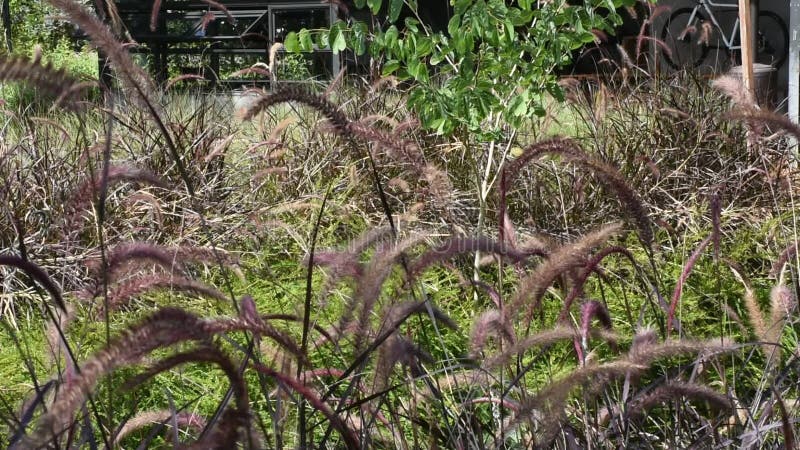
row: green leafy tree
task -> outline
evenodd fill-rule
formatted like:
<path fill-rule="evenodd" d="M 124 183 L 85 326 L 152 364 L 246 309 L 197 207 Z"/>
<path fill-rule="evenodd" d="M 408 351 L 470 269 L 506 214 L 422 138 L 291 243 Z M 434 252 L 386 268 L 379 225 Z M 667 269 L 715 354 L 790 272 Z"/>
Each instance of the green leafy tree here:
<path fill-rule="evenodd" d="M 562 98 L 561 91 L 556 81 L 555 70 L 571 62 L 572 52 L 596 40 L 595 29 L 610 33 L 623 22 L 616 9 L 623 6 L 633 6 L 637 0 L 587 0 L 573 4 L 565 0 L 452 0 L 453 14 L 446 31 L 436 32 L 419 18 L 417 0 L 355 0 L 356 8 L 368 7 L 373 14 L 386 13 L 386 27 L 372 31 L 362 22 L 346 23 L 338 20 L 329 30 L 305 30 L 287 35 L 285 45 L 288 51 L 312 51 L 314 47 L 329 48 L 335 53 L 349 49 L 360 55 L 367 53 L 374 59 L 383 61 L 383 74 L 415 82 L 409 96 L 409 102 L 424 126 L 442 134 L 469 132 L 490 139 L 511 127 L 517 127 L 532 114 L 543 114 L 543 105 L 548 97 Z M 400 15 L 404 8 L 409 13 L 400 24 Z"/>
<path fill-rule="evenodd" d="M 6 39 L 11 38 L 11 46 L 15 53 L 27 53 L 36 45 L 40 45 L 46 49 L 54 47 L 66 39 L 68 31 L 64 25 L 56 20 L 57 15 L 49 4 L 41 0 L 8 0 L 8 16 L 11 26 L 6 35 Z M 8 48 L 7 42 L 4 47 Z"/>
<path fill-rule="evenodd" d="M 330 48 L 335 54 L 348 48 L 358 55 L 368 54 L 374 61 L 382 62 L 382 73 L 412 82 L 408 98 L 409 105 L 425 127 L 460 142 L 469 159 L 475 161 L 477 178 L 479 211 L 476 232 L 481 232 L 485 222 L 488 198 L 512 146 L 517 130 L 533 117 L 544 114 L 544 105 L 553 98 L 560 100 L 564 97 L 557 81 L 556 70 L 571 63 L 574 51 L 596 40 L 596 30 L 609 34 L 623 22 L 616 10 L 621 7 L 633 7 L 637 0 L 451 0 L 453 14 L 445 30 L 437 31 L 420 19 L 418 0 L 354 0 L 357 8 L 368 7 L 372 14 L 386 18 L 384 26 L 371 30 L 366 23 L 337 21 L 330 29 L 306 30 L 288 34 L 284 43 L 287 51 L 307 52 L 317 48 Z"/>

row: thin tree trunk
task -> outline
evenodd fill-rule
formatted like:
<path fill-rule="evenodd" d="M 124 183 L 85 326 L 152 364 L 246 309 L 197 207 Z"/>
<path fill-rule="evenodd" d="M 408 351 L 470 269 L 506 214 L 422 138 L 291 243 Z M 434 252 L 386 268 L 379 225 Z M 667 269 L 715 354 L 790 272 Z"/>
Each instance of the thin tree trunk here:
<path fill-rule="evenodd" d="M 6 46 L 9 53 L 13 52 L 12 36 L 11 25 L 10 0 L 3 0 L 2 9 L 2 22 L 5 32 Z"/>

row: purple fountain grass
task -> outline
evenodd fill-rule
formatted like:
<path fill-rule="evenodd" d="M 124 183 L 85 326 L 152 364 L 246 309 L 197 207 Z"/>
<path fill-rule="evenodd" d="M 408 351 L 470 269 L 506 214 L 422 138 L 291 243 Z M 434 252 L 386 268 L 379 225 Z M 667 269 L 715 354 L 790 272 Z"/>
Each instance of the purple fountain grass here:
<path fill-rule="evenodd" d="M 608 310 L 603 304 L 594 300 L 592 300 L 585 303 L 581 306 L 581 336 L 588 336 L 592 319 L 597 319 L 605 329 L 612 330 L 613 326 Z"/>
<path fill-rule="evenodd" d="M 168 410 L 158 410 L 156 411 L 145 411 L 138 414 L 125 422 L 119 429 L 114 437 L 114 444 L 119 445 L 124 438 L 131 433 L 141 429 L 150 425 L 161 424 L 170 427 L 173 416 L 178 426 L 194 428 L 197 431 L 202 431 L 206 426 L 206 419 L 198 414 L 190 412 L 172 412 Z"/>
<path fill-rule="evenodd" d="M 746 326 L 741 318 L 731 306 L 727 304 L 723 304 L 722 307 L 725 314 L 727 318 L 731 320 L 737 327 L 742 336 L 747 336 L 750 332 Z"/>
<path fill-rule="evenodd" d="M 628 249 L 620 246 L 611 246 L 599 250 L 586 264 L 583 270 L 574 281 L 573 287 L 565 299 L 564 304 L 558 317 L 557 322 L 562 322 L 566 320 L 574 300 L 583 295 L 583 287 L 591 274 L 597 272 L 599 264 L 608 256 L 615 253 L 623 255 L 635 265 L 636 263 L 634 256 Z"/>
<path fill-rule="evenodd" d="M 635 360 L 643 348 L 651 348 L 658 344 L 658 336 L 655 330 L 648 328 L 642 328 L 637 330 L 633 337 L 627 356 L 628 360 Z M 638 373 L 631 373 L 626 376 L 622 398 L 625 399 L 629 398 L 629 390 L 632 383 L 638 382 L 639 377 Z"/>
<path fill-rule="evenodd" d="M 325 377 L 330 378 L 340 378 L 344 376 L 344 371 L 340 369 L 334 368 L 317 368 L 303 371 L 298 379 L 303 381 L 317 378 L 321 378 Z"/>
<path fill-rule="evenodd" d="M 420 362 L 433 362 L 433 358 L 428 353 L 412 342 L 398 334 L 397 329 L 410 315 L 429 313 L 437 323 L 452 329 L 458 329 L 458 325 L 439 309 L 424 302 L 415 302 L 411 301 L 389 306 L 385 309 L 382 315 L 384 319 L 376 334 L 381 335 L 387 332 L 391 333 L 378 348 L 378 354 L 373 382 L 373 392 L 381 392 L 388 384 L 388 379 L 395 365 L 401 363 L 411 369 L 412 376 L 419 376 L 422 372 Z"/>
<path fill-rule="evenodd" d="M 754 289 L 748 283 L 744 285 L 745 292 L 743 297 L 745 308 L 748 314 L 748 318 L 754 330 L 756 335 L 759 339 L 764 340 L 767 332 L 767 328 L 764 316 L 761 309 L 758 304 Z"/>
<path fill-rule="evenodd" d="M 414 279 L 427 268 L 442 261 L 449 260 L 459 255 L 477 252 L 495 254 L 506 258 L 511 262 L 516 264 L 525 261 L 532 256 L 545 256 L 545 250 L 537 248 L 520 251 L 486 237 L 455 237 L 447 240 L 441 244 L 425 252 L 410 264 L 409 271 L 409 276 Z"/>
<path fill-rule="evenodd" d="M 416 129 L 421 125 L 418 119 L 414 117 L 412 117 L 400 123 L 393 129 L 393 133 L 398 135 L 404 133 L 409 132 Z"/>
<path fill-rule="evenodd" d="M 391 117 L 384 114 L 371 114 L 373 115 L 363 116 L 356 122 L 363 126 L 369 127 L 373 126 L 376 122 L 383 122 L 388 126 L 394 129 L 393 131 L 397 134 L 396 129 L 399 124 L 397 120 Z"/>
<path fill-rule="evenodd" d="M 420 302 L 409 301 L 391 305 L 384 309 L 381 315 L 384 319 L 379 330 L 379 334 L 384 331 L 395 329 L 409 316 L 415 314 L 430 314 L 437 323 L 453 330 L 457 330 L 459 328 L 457 323 L 437 307 L 427 302 L 422 301 Z"/>
<path fill-rule="evenodd" d="M 212 334 L 218 334 L 236 331 L 246 331 L 268 337 L 305 364 L 308 364 L 307 355 L 303 353 L 299 345 L 287 334 L 278 330 L 266 322 L 254 322 L 238 318 L 220 318 L 206 320 L 203 325 L 208 332 Z"/>
<path fill-rule="evenodd" d="M 251 362 L 251 366 L 257 371 L 273 378 L 277 381 L 286 385 L 305 399 L 313 407 L 324 415 L 330 423 L 332 427 L 338 431 L 343 438 L 346 448 L 361 448 L 358 438 L 355 434 L 341 419 L 332 409 L 329 405 L 325 402 L 307 386 L 303 384 L 298 380 L 283 374 L 269 367 L 263 365 L 259 363 Z"/>
<path fill-rule="evenodd" d="M 83 217 L 79 217 L 87 208 L 93 200 L 93 196 L 100 190 L 102 179 L 99 173 L 92 175 L 91 179 L 86 181 L 74 191 L 67 201 L 65 209 L 66 215 L 66 226 L 68 230 L 74 230 L 82 224 Z M 107 186 L 111 186 L 118 183 L 127 182 L 137 182 L 161 188 L 166 190 L 170 189 L 170 185 L 160 177 L 146 170 L 136 168 L 127 166 L 113 165 L 108 168 Z"/>
<path fill-rule="evenodd" d="M 573 243 L 567 244 L 553 251 L 549 257 L 543 262 L 530 274 L 524 277 L 519 283 L 515 293 L 509 302 L 509 306 L 506 312 L 516 317 L 520 316 L 521 311 L 526 311 L 523 319 L 526 324 L 530 323 L 534 313 L 538 308 L 544 293 L 557 277 L 566 271 L 584 265 L 588 254 L 591 250 L 607 242 L 610 238 L 619 233 L 621 228 L 619 224 L 610 224 L 583 236 Z"/>
<path fill-rule="evenodd" d="M 496 336 L 501 343 L 504 340 L 513 346 L 516 340 L 515 332 L 512 325 L 505 321 L 505 315 L 498 310 L 492 310 L 486 311 L 478 316 L 474 321 L 469 341 L 469 356 L 477 359 L 482 352 L 487 341 L 490 336 Z"/>
<path fill-rule="evenodd" d="M 728 258 L 723 258 L 723 262 L 725 262 L 731 270 L 737 280 L 743 285 L 744 291 L 743 299 L 749 322 L 758 338 L 763 341 L 766 334 L 766 321 L 763 313 L 758 303 L 755 292 L 749 279 L 740 264 Z M 741 321 L 734 311 L 726 311 L 726 313 L 743 328 Z M 746 329 L 743 334 L 747 334 Z"/>
<path fill-rule="evenodd" d="M 365 233 L 347 245 L 345 249 L 330 251 L 319 251 L 314 253 L 314 264 L 320 266 L 328 268 L 331 271 L 321 291 L 321 298 L 326 298 L 329 291 L 340 281 L 342 277 L 349 277 L 356 279 L 362 276 L 365 269 L 364 265 L 360 261 L 362 253 L 372 246 L 383 241 L 391 236 L 391 227 L 378 227 L 369 230 Z M 308 265 L 308 256 L 304 260 L 304 265 Z"/>
<path fill-rule="evenodd" d="M 45 332 L 48 350 L 47 357 L 50 364 L 57 364 L 62 354 L 68 366 L 74 367 L 77 363 L 67 350 L 68 344 L 65 340 L 65 331 L 77 316 L 75 308 L 71 305 L 67 305 L 67 311 L 55 314 L 55 319 L 48 324 Z"/>
<path fill-rule="evenodd" d="M 503 298 L 497 289 L 487 283 L 483 282 L 479 280 L 470 279 L 464 281 L 461 285 L 471 285 L 486 292 L 489 296 L 497 309 L 501 311 L 504 306 Z"/>
<path fill-rule="evenodd" d="M 723 75 L 718 77 L 712 82 L 712 86 L 728 97 L 735 106 L 749 111 L 758 109 L 754 95 L 745 87 L 740 79 L 729 75 Z"/>
<path fill-rule="evenodd" d="M 202 2 L 215 9 L 225 14 L 230 23 L 235 26 L 237 22 L 235 18 L 225 5 L 221 3 L 214 0 L 201 0 Z"/>
<path fill-rule="evenodd" d="M 641 347 L 645 346 L 649 346 L 656 345 L 658 341 L 658 336 L 655 330 L 648 328 L 644 328 L 636 331 L 633 337 L 630 349 L 629 350 L 629 358 L 633 358 L 633 356 Z"/>
<path fill-rule="evenodd" d="M 588 348 L 588 340 L 590 335 L 590 331 L 592 319 L 597 319 L 606 331 L 613 331 L 613 326 L 610 315 L 605 305 L 597 301 L 592 300 L 585 303 L 581 306 L 580 345 L 577 345 L 576 339 L 576 349 L 579 353 L 579 360 L 583 362 L 582 350 Z M 611 339 L 609 342 L 613 350 L 616 350 L 616 339 Z"/>
<path fill-rule="evenodd" d="M 582 384 L 589 385 L 590 391 L 596 392 L 608 383 L 612 379 L 624 377 L 627 373 L 646 370 L 648 366 L 623 359 L 599 365 L 588 365 L 577 369 L 560 379 L 550 383 L 529 400 L 523 402 L 511 422 L 507 432 L 511 432 L 524 422 L 528 421 L 536 411 L 541 413 L 541 436 L 536 448 L 547 448 L 552 441 L 560 425 L 566 417 L 565 403 L 573 389 Z"/>
<path fill-rule="evenodd" d="M 642 51 L 642 46 L 647 41 L 655 41 L 662 51 L 665 51 L 668 56 L 671 57 L 671 50 L 665 42 L 650 35 L 648 29 L 653 25 L 656 18 L 661 15 L 671 11 L 671 7 L 665 5 L 655 6 L 649 3 L 645 3 L 649 9 L 649 14 L 643 18 L 636 18 L 641 20 L 641 26 L 636 41 L 636 50 L 637 60 Z"/>
<path fill-rule="evenodd" d="M 504 218 L 507 212 L 507 202 L 506 198 L 514 180 L 525 166 L 545 155 L 558 155 L 591 172 L 604 184 L 614 192 L 624 207 L 626 212 L 638 226 L 641 239 L 648 245 L 652 242 L 653 235 L 650 221 L 644 206 L 636 191 L 631 188 L 625 178 L 618 169 L 585 153 L 577 143 L 570 139 L 564 138 L 556 138 L 533 144 L 525 148 L 522 154 L 502 170 L 498 185 L 499 209 L 498 214 L 500 218 L 499 231 L 500 241 L 505 242 L 504 234 L 505 230 Z"/>
<path fill-rule="evenodd" d="M 713 238 L 713 234 L 704 239 L 690 256 L 686 262 L 674 289 L 672 299 L 667 312 L 667 333 L 669 333 L 672 329 L 676 308 L 680 300 L 683 288 L 685 283 L 703 252 Z"/>
<path fill-rule="evenodd" d="M 384 283 L 393 270 L 397 262 L 405 255 L 406 251 L 418 245 L 426 240 L 427 236 L 423 234 L 411 236 L 383 251 L 378 251 L 366 267 L 362 275 L 357 281 L 353 298 L 354 305 L 360 308 L 354 340 L 354 345 L 358 352 L 363 350 L 362 345 L 366 339 L 372 312 L 379 299 Z M 346 312 L 340 321 L 340 328 L 345 329 L 351 315 Z"/>
<path fill-rule="evenodd" d="M 163 308 L 139 323 L 127 329 L 104 349 L 97 352 L 80 366 L 80 371 L 67 381 L 46 413 L 40 417 L 36 429 L 22 444 L 27 447 L 38 447 L 68 427 L 76 410 L 94 389 L 100 379 L 117 368 L 137 363 L 154 350 L 169 347 L 179 343 L 188 341 L 205 342 L 216 334 L 231 331 L 257 331 L 271 338 L 289 351 L 299 352 L 299 347 L 286 336 L 271 329 L 262 327 L 236 319 L 203 319 L 177 308 Z"/>
<path fill-rule="evenodd" d="M 545 347 L 561 341 L 565 341 L 581 337 L 578 330 L 564 326 L 557 326 L 553 328 L 544 330 L 520 340 L 510 348 L 502 352 L 486 358 L 482 365 L 489 370 L 507 364 L 512 358 L 529 350 L 534 347 Z M 597 336 L 609 341 L 617 341 L 618 337 L 615 333 L 607 331 L 592 329 L 589 335 Z"/>
<path fill-rule="evenodd" d="M 436 380 L 436 385 L 438 389 L 442 391 L 464 389 L 471 390 L 478 386 L 488 388 L 494 384 L 496 380 L 488 371 L 480 369 L 468 369 L 461 371 L 455 371 L 447 373 Z"/>
<path fill-rule="evenodd" d="M 400 138 L 397 133 L 389 134 L 379 129 L 371 127 L 359 122 L 351 122 L 339 108 L 322 96 L 312 93 L 301 87 L 289 87 L 267 95 L 263 95 L 251 105 L 245 108 L 241 113 L 242 120 L 250 120 L 261 112 L 275 105 L 292 101 L 301 103 L 314 109 L 326 116 L 336 134 L 352 138 L 356 137 L 377 145 L 387 150 L 392 158 L 407 163 L 422 178 L 428 183 L 434 198 L 439 199 L 445 198 L 448 191 L 449 181 L 442 171 L 432 165 L 424 162 L 424 156 L 416 143 Z"/>
<path fill-rule="evenodd" d="M 196 74 L 185 74 L 176 76 L 169 79 L 164 88 L 165 91 L 168 91 L 172 88 L 179 83 L 189 81 L 209 81 L 206 77 Z"/>
<path fill-rule="evenodd" d="M 275 127 L 271 130 L 269 136 L 265 142 L 279 143 L 281 136 L 288 127 L 298 122 L 296 118 L 292 116 L 288 116 L 277 123 Z"/>
<path fill-rule="evenodd" d="M 777 285 L 772 288 L 770 295 L 770 314 L 769 325 L 764 331 L 763 335 L 759 336 L 762 341 L 766 343 L 763 347 L 764 351 L 770 365 L 780 361 L 782 352 L 780 342 L 783 331 L 788 314 L 796 308 L 797 304 L 797 300 L 795 294 L 789 287 L 782 285 Z"/>
<path fill-rule="evenodd" d="M 499 405 L 510 411 L 514 413 L 518 412 L 519 408 L 519 403 L 512 400 L 506 398 L 486 397 L 480 397 L 476 398 L 470 399 L 460 405 L 463 407 L 480 404 L 485 404 L 487 403 Z"/>
<path fill-rule="evenodd" d="M 793 426 L 792 425 L 792 416 L 789 412 L 779 391 L 773 386 L 772 389 L 776 404 L 781 415 L 780 419 L 781 421 L 781 429 L 783 434 L 784 442 L 783 441 L 784 448 L 789 449 L 797 448 L 795 435 Z"/>
<path fill-rule="evenodd" d="M 189 340 L 202 341 L 209 337 L 200 326 L 201 320 L 194 316 L 178 309 L 171 308 L 162 310 L 152 315 L 139 324 L 128 329 L 125 333 L 103 350 L 96 353 L 87 361 L 81 365 L 79 373 L 69 379 L 47 411 L 39 420 L 35 431 L 22 442 L 23 448 L 36 448 L 42 446 L 52 435 L 57 435 L 68 426 L 77 408 L 93 390 L 100 378 L 118 367 L 137 362 L 152 350 L 179 342 Z"/>
<path fill-rule="evenodd" d="M 237 408 L 228 407 L 222 414 L 218 423 L 211 432 L 205 437 L 187 446 L 183 447 L 187 450 L 227 450 L 231 448 L 231 444 L 239 442 L 239 429 L 247 427 L 250 417 L 244 414 Z M 254 441 L 253 437 L 248 427 L 248 439 L 252 448 Z"/>
<path fill-rule="evenodd" d="M 264 324 L 263 318 L 258 314 L 257 307 L 253 298 L 249 295 L 245 295 L 240 299 L 239 308 L 239 313 L 242 320 L 248 321 L 253 323 Z"/>
<path fill-rule="evenodd" d="M 290 314 L 269 314 L 261 315 L 258 320 L 253 320 L 243 317 L 241 319 L 258 324 L 265 324 L 270 321 L 275 320 L 287 321 L 299 323 L 303 324 L 303 319 L 302 317 Z M 328 330 L 327 330 L 317 323 L 315 323 L 310 326 L 320 334 L 320 340 L 314 343 L 314 347 L 318 347 L 327 341 L 330 342 L 334 342 L 334 335 L 336 331 L 332 333 Z"/>
<path fill-rule="evenodd" d="M 790 263 L 788 262 L 797 256 L 799 241 L 795 241 L 788 245 L 784 249 L 780 254 L 777 260 L 773 264 L 769 274 L 770 278 L 778 279 L 778 278 L 786 265 Z"/>
<path fill-rule="evenodd" d="M 208 297 L 224 303 L 230 300 L 226 295 L 214 288 L 201 282 L 182 277 L 169 274 L 150 274 L 137 277 L 122 283 L 108 293 L 106 304 L 109 312 L 114 311 L 127 304 L 135 297 L 144 293 L 159 289 L 164 289 Z M 106 313 L 102 308 L 98 314 L 102 316 Z"/>
<path fill-rule="evenodd" d="M 719 259 L 721 242 L 721 214 L 722 210 L 720 194 L 717 190 L 710 197 L 710 205 L 709 207 L 712 225 L 712 239 L 715 261 Z"/>
<path fill-rule="evenodd" d="M 312 93 L 303 87 L 297 86 L 291 86 L 267 95 L 263 95 L 251 105 L 242 112 L 241 116 L 242 120 L 250 120 L 263 111 L 271 107 L 279 104 L 293 101 L 306 105 L 322 113 L 329 121 L 339 134 L 346 134 L 350 121 L 340 109 L 321 96 Z"/>
<path fill-rule="evenodd" d="M 631 347 L 628 358 L 630 361 L 650 366 L 654 361 L 665 358 L 689 354 L 696 354 L 709 355 L 727 353 L 733 352 L 740 347 L 728 344 L 719 338 L 703 341 L 698 341 L 686 339 L 678 339 L 680 340 L 669 339 L 660 343 L 650 343 L 650 337 L 642 337 L 639 344 Z"/>
<path fill-rule="evenodd" d="M 333 79 L 327 85 L 325 90 L 322 95 L 324 98 L 328 98 L 338 89 L 342 86 L 347 70 L 347 66 L 343 66 L 339 71 Z M 339 2 L 340 5 L 343 2 Z"/>
<path fill-rule="evenodd" d="M 108 250 L 105 259 L 106 266 L 102 268 L 102 261 L 98 258 L 87 261 L 86 265 L 97 281 L 103 281 L 99 278 L 104 274 L 109 283 L 116 281 L 120 272 L 126 272 L 127 267 L 126 263 L 133 261 L 147 261 L 163 268 L 170 274 L 174 271 L 183 272 L 184 268 L 179 259 L 177 251 L 159 245 L 142 242 L 132 242 L 118 245 Z"/>
<path fill-rule="evenodd" d="M 56 307 L 66 313 L 67 309 L 61 294 L 61 290 L 42 268 L 30 261 L 13 255 L 0 255 L 0 266 L 5 266 L 17 268 L 41 285 L 50 295 Z"/>
<path fill-rule="evenodd" d="M 123 204 L 127 207 L 131 207 L 131 210 L 140 210 L 149 213 L 150 217 L 154 220 L 156 226 L 160 227 L 160 228 L 164 226 L 163 215 L 164 217 L 163 210 L 159 201 L 155 196 L 148 192 L 142 190 L 132 193 L 123 200 Z"/>
<path fill-rule="evenodd" d="M 127 380 L 122 387 L 123 391 L 131 390 L 160 373 L 170 370 L 176 366 L 194 362 L 215 363 L 228 377 L 236 403 L 235 408 L 229 408 L 222 419 L 206 437 L 193 445 L 199 448 L 224 448 L 238 441 L 239 430 L 243 428 L 249 436 L 248 441 L 252 439 L 249 423 L 250 412 L 248 391 L 241 373 L 236 366 L 225 353 L 213 346 L 205 345 L 195 349 L 179 353 L 156 362 L 143 372 Z"/>
<path fill-rule="evenodd" d="M 702 384 L 678 381 L 671 381 L 663 384 L 636 398 L 629 403 L 626 413 L 626 417 L 631 418 L 636 418 L 646 414 L 649 410 L 658 405 L 672 400 L 679 401 L 683 397 L 707 402 L 711 407 L 719 411 L 730 411 L 734 406 L 733 402 L 727 396 L 716 391 L 709 387 Z"/>
<path fill-rule="evenodd" d="M 334 283 L 343 277 L 348 277 L 353 278 L 360 277 L 363 273 L 364 268 L 360 262 L 360 255 L 347 252 L 335 251 L 320 251 L 314 253 L 314 265 L 331 269 L 331 274 L 328 279 L 333 281 Z"/>
<path fill-rule="evenodd" d="M 120 275 L 130 273 L 132 263 L 145 261 L 152 263 L 163 269 L 169 274 L 176 270 L 182 274 L 185 270 L 184 262 L 192 262 L 215 263 L 221 260 L 228 264 L 234 264 L 238 261 L 227 253 L 219 249 L 184 246 L 171 248 L 144 242 L 132 242 L 118 245 L 108 250 L 106 257 L 106 268 L 101 267 L 101 260 L 96 258 L 88 261 L 87 265 L 93 274 L 98 285 L 102 283 L 101 274 L 104 273 L 108 283 L 112 283 L 118 280 Z"/>
<path fill-rule="evenodd" d="M 348 128 L 350 132 L 366 141 L 377 145 L 387 150 L 390 157 L 394 160 L 408 164 L 410 168 L 416 172 L 421 173 L 421 168 L 425 167 L 424 156 L 416 143 L 399 138 L 396 134 L 389 134 L 377 128 L 357 122 L 352 122 Z"/>
<path fill-rule="evenodd" d="M 730 114 L 731 118 L 745 121 L 753 126 L 758 125 L 764 125 L 773 126 L 783 130 L 790 134 L 796 139 L 800 139 L 800 127 L 789 118 L 783 115 L 764 110 L 757 110 L 745 109 L 735 111 Z"/>
<path fill-rule="evenodd" d="M 372 393 L 379 393 L 385 390 L 389 384 L 389 380 L 392 372 L 397 365 L 400 364 L 409 368 L 412 377 L 417 377 L 423 374 L 421 363 L 435 363 L 433 357 L 417 345 L 404 337 L 394 334 L 388 338 L 379 348 L 375 364 L 375 368 L 372 386 Z"/>
<path fill-rule="evenodd" d="M 162 0 L 154 0 L 152 5 L 150 21 L 150 31 L 156 32 L 158 27 L 158 19 L 160 12 L 161 8 Z"/>

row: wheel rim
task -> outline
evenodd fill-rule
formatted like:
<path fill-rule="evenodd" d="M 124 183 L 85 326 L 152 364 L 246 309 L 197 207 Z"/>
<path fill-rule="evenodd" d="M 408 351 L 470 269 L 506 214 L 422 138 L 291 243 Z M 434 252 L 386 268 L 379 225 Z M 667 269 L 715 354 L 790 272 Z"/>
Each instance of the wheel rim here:
<path fill-rule="evenodd" d="M 679 68 L 695 67 L 702 61 L 707 50 L 711 32 L 711 23 L 699 14 L 696 15 L 690 27 L 689 21 L 691 14 L 691 10 L 678 12 L 670 17 L 662 33 L 662 41 L 670 51 L 665 53 L 665 58 L 672 67 Z"/>
<path fill-rule="evenodd" d="M 761 15 L 759 18 L 756 62 L 771 65 L 775 67 L 780 67 L 785 59 L 788 51 L 788 36 L 782 24 L 778 23 L 775 18 L 768 15 Z"/>

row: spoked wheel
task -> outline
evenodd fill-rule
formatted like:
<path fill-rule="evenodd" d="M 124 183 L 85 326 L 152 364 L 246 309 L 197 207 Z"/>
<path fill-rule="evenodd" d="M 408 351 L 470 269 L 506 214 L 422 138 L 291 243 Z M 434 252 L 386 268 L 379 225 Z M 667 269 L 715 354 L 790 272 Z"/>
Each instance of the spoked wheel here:
<path fill-rule="evenodd" d="M 756 55 L 756 63 L 771 65 L 776 68 L 780 68 L 786 60 L 788 55 L 789 35 L 787 27 L 784 21 L 775 13 L 768 11 L 760 11 L 758 18 L 758 31 Z"/>
<path fill-rule="evenodd" d="M 669 66 L 676 69 L 691 68 L 699 66 L 708 54 L 710 40 L 714 25 L 701 13 L 693 8 L 682 8 L 675 11 L 667 20 L 661 34 L 662 55 Z"/>

